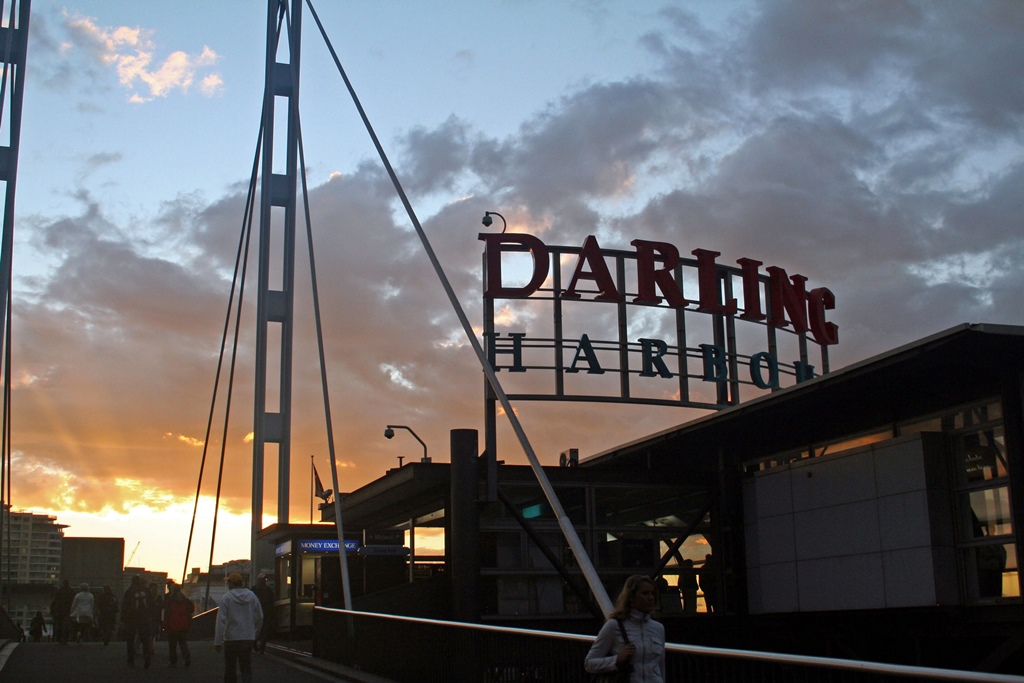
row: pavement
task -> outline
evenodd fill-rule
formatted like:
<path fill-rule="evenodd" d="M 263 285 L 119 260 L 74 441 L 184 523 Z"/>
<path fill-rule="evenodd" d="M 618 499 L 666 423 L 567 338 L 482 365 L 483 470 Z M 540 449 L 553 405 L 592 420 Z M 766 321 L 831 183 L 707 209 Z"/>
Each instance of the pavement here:
<path fill-rule="evenodd" d="M 191 665 L 186 668 L 179 654 L 177 667 L 170 667 L 167 642 L 156 641 L 151 666 L 145 669 L 142 654 L 137 654 L 134 668 L 128 667 L 125 642 L 118 641 L 105 646 L 100 642 L 61 645 L 53 642 L 21 643 L 0 640 L 0 680 L 21 683 L 50 683 L 61 680 L 85 683 L 140 680 L 149 683 L 220 683 L 224 680 L 224 656 L 215 652 L 212 641 L 190 641 Z M 348 681 L 356 683 L 391 683 L 385 679 L 312 657 L 306 643 L 269 643 L 266 654 L 253 654 L 253 680 L 257 683 L 318 683 L 322 681 Z"/>

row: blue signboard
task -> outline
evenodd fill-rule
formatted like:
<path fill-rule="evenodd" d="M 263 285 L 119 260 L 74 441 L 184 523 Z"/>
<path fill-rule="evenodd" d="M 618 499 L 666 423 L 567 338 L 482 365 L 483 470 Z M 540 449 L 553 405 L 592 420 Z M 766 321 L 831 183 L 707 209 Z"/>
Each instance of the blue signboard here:
<path fill-rule="evenodd" d="M 300 552 L 318 552 L 329 553 L 338 552 L 339 547 L 339 543 L 337 539 L 329 539 L 325 540 L 298 540 L 298 548 Z M 345 547 L 347 552 L 357 552 L 360 547 L 360 541 L 357 540 L 345 539 Z"/>

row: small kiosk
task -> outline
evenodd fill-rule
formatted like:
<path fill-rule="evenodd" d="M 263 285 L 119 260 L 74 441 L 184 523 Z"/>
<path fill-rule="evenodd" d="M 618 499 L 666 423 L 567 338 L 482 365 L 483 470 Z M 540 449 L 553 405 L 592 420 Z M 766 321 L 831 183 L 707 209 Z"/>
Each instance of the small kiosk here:
<path fill-rule="evenodd" d="M 342 606 L 344 601 L 338 538 L 334 524 L 276 524 L 265 528 L 259 538 L 274 547 L 275 628 L 278 634 L 290 634 L 292 638 L 302 638 L 312 625 L 313 608 L 317 605 Z M 383 532 L 358 530 L 346 533 L 344 541 L 352 594 L 358 596 L 403 581 L 409 549 L 404 547 L 404 533 L 400 531 Z"/>

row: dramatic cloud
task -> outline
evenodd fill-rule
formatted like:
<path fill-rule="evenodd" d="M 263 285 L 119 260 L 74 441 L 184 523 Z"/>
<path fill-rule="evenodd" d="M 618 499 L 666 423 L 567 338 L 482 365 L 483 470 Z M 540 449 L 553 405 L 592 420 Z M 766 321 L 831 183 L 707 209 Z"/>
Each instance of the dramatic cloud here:
<path fill-rule="evenodd" d="M 500 138 L 455 112 L 441 124 L 400 131 L 388 152 L 472 324 L 482 320 L 480 219 L 485 210 L 501 211 L 512 230 L 536 234 L 553 244 L 579 245 L 591 233 L 607 248 L 628 249 L 630 239 L 668 240 L 685 255 L 698 248 L 720 251 L 722 264 L 747 256 L 809 277 L 809 285 L 833 290 L 841 343 L 830 352 L 834 369 L 963 322 L 1024 324 L 1024 232 L 1020 228 L 1020 197 L 1024 196 L 1024 80 L 1024 10 L 1019 3 L 778 2 L 757 3 L 725 22 L 675 8 L 665 11 L 663 29 L 641 37 L 659 68 L 627 78 L 575 86 Z M 242 187 L 209 198 L 186 187 L 148 216 L 125 225 L 85 192 L 77 215 L 33 215 L 24 228 L 30 243 L 57 259 L 51 270 L 25 277 L 15 311 L 15 458 L 23 505 L 98 511 L 145 500 L 149 506 L 171 506 L 192 494 L 205 440 L 212 463 L 227 453 L 226 502 L 235 510 L 247 509 L 251 454 L 255 261 L 250 260 L 242 309 L 239 360 L 232 378 L 225 361 L 211 434 L 206 429 L 222 331 L 230 349 L 235 322 L 224 325 L 247 194 Z M 412 425 L 438 459 L 445 459 L 450 428 L 481 428 L 484 377 L 381 164 L 370 159 L 311 187 L 309 194 L 332 415 L 344 490 L 355 488 L 421 451 L 410 435 L 382 438 L 386 423 Z M 585 456 L 689 419 L 700 413 L 666 408 L 522 402 L 515 408 L 543 462 L 554 465 L 560 451 L 575 446 Z M 152 32 L 98 27 L 92 19 L 68 18 L 71 33 L 143 100 L 199 83 L 204 94 L 220 89 L 213 51 L 155 59 Z M 308 502 L 307 459 L 314 454 L 325 482 L 327 448 L 304 225 L 301 217 L 297 260 L 292 497 L 293 516 L 301 519 Z M 540 308 L 498 311 L 510 329 L 545 322 Z M 510 429 L 500 420 L 499 459 L 524 462 Z M 591 316 L 572 325 L 602 331 L 615 313 L 593 305 Z M 229 429 L 223 433 L 224 388 L 235 390 Z M 652 316 L 639 323 L 656 334 L 665 323 Z M 119 161 L 118 155 L 97 156 L 92 166 Z M 322 174 L 337 167 L 321 159 Z"/>

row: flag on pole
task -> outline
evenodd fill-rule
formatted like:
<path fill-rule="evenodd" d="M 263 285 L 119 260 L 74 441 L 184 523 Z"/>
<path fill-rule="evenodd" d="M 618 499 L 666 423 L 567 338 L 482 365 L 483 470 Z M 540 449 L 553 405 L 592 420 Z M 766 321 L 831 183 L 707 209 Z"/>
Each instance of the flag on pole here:
<path fill-rule="evenodd" d="M 331 490 L 325 490 L 323 486 L 320 478 L 316 469 L 315 464 L 313 464 L 313 469 L 315 484 L 315 496 L 325 501 L 330 497 L 333 491 Z"/>

